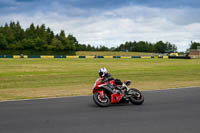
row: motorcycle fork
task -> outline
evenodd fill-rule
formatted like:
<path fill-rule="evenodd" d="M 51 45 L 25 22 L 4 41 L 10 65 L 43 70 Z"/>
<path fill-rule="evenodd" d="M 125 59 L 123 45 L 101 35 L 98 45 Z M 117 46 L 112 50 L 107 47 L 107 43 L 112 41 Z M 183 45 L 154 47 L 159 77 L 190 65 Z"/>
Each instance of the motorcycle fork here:
<path fill-rule="evenodd" d="M 99 91 L 100 95 L 100 99 L 101 97 L 103 100 L 104 96 L 104 91 L 102 90 L 103 91 Z"/>

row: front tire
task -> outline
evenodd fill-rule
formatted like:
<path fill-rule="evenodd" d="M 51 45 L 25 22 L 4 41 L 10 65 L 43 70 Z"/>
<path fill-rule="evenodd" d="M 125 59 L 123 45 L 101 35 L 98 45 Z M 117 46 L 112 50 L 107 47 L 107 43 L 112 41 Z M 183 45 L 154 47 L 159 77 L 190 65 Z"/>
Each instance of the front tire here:
<path fill-rule="evenodd" d="M 101 98 L 99 93 L 97 92 L 93 94 L 93 100 L 95 104 L 101 107 L 106 107 L 110 105 L 110 98 L 106 95 L 108 94 L 104 94 L 104 98 Z"/>
<path fill-rule="evenodd" d="M 132 88 L 130 89 L 129 90 L 129 91 L 133 91 L 136 92 L 137 95 L 132 95 L 129 99 L 131 103 L 135 105 L 139 105 L 143 104 L 144 100 L 144 96 L 143 95 L 138 89 Z"/>

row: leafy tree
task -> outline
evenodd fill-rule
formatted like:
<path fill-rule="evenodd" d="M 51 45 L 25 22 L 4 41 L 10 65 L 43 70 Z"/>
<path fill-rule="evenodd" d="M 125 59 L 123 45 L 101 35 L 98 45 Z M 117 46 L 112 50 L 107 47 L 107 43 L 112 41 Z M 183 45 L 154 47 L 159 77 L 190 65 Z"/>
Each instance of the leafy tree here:
<path fill-rule="evenodd" d="M 37 31 L 33 23 L 32 23 L 29 28 L 26 29 L 25 33 L 25 37 L 29 39 L 35 39 L 38 35 L 37 36 Z"/>
<path fill-rule="evenodd" d="M 12 31 L 14 34 L 16 42 L 19 41 L 23 40 L 25 36 L 24 31 L 21 27 L 21 26 L 18 21 L 16 24 L 15 22 L 11 22 L 10 25 L 10 29 L 11 27 Z"/>
<path fill-rule="evenodd" d="M 200 48 L 200 43 L 196 42 L 191 42 L 190 47 L 190 49 L 197 49 L 198 45 Z"/>
<path fill-rule="evenodd" d="M 0 49 L 6 49 L 8 44 L 8 43 L 5 36 L 1 33 L 0 34 Z"/>
<path fill-rule="evenodd" d="M 6 38 L 6 39 L 9 45 L 10 44 L 15 43 L 16 40 L 13 30 L 11 29 L 12 28 L 7 25 L 9 24 L 5 24 L 5 26 L 2 33 L 3 33 Z"/>
<path fill-rule="evenodd" d="M 74 35 L 69 34 L 66 39 L 67 43 L 67 46 L 66 44 L 65 49 L 74 50 L 75 50 L 76 43 L 77 45 L 78 43 L 77 39 L 73 36 Z"/>
<path fill-rule="evenodd" d="M 109 49 L 105 46 L 100 45 L 99 51 L 108 51 Z"/>
<path fill-rule="evenodd" d="M 48 46 L 48 49 L 51 50 L 64 50 L 64 46 L 63 46 L 62 42 L 55 37 L 56 38 L 53 38 L 51 45 Z"/>
<path fill-rule="evenodd" d="M 23 45 L 23 48 L 26 49 L 31 49 L 29 50 L 34 49 L 35 49 L 35 45 L 34 40 L 30 39 L 25 39 L 21 41 L 21 45 Z"/>
<path fill-rule="evenodd" d="M 165 53 L 167 49 L 167 44 L 163 43 L 165 42 L 160 41 L 156 43 L 155 46 L 155 51 L 158 53 Z"/>
<path fill-rule="evenodd" d="M 37 37 L 40 37 L 43 41 L 47 41 L 48 39 L 48 31 L 47 33 L 46 28 L 44 24 L 42 24 L 39 29 Z"/>
<path fill-rule="evenodd" d="M 53 38 L 55 37 L 53 31 L 52 32 L 50 28 L 47 28 L 47 45 L 50 45 L 52 41 Z"/>
<path fill-rule="evenodd" d="M 154 49 L 154 45 L 150 43 L 149 42 L 148 48 L 148 52 L 154 52 L 155 50 Z"/>
<path fill-rule="evenodd" d="M 45 45 L 45 41 L 38 37 L 33 40 L 34 49 L 37 50 L 41 50 L 41 51 L 45 49 L 44 47 Z"/>

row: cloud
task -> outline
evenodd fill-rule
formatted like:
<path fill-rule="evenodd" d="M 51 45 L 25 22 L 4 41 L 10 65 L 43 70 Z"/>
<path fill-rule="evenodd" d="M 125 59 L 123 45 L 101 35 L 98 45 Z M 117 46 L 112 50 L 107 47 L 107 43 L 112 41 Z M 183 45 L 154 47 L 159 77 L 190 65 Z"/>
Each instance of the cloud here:
<path fill-rule="evenodd" d="M 170 8 L 170 5 L 163 8 L 156 6 L 155 7 L 155 3 L 148 3 L 150 2 L 142 3 L 138 2 L 138 0 L 134 0 L 135 3 L 129 3 L 128 0 L 122 3 L 118 0 L 116 0 L 117 5 L 110 8 L 108 8 L 110 3 L 108 2 L 103 2 L 104 7 L 99 7 L 91 1 L 87 0 L 86 5 L 80 8 L 78 5 L 82 3 L 78 0 L 69 0 L 61 3 L 62 0 L 49 2 L 46 0 L 43 1 L 43 4 L 38 3 L 38 0 L 27 1 L 23 0 L 18 1 L 10 0 L 6 3 L 6 1 L 4 4 L 14 8 L 13 10 L 9 10 L 9 12 L 4 9 L 4 13 L 0 13 L 0 24 L 2 25 L 10 21 L 19 21 L 22 26 L 26 28 L 32 23 L 39 25 L 44 24 L 48 27 L 50 27 L 54 32 L 58 33 L 62 28 L 68 34 L 72 34 L 78 39 L 80 43 L 96 45 L 105 45 L 109 47 L 116 46 L 127 41 L 143 41 L 155 42 L 160 40 L 167 41 L 173 43 L 177 45 L 179 51 L 184 51 L 189 47 L 190 41 L 200 41 L 199 37 L 200 35 L 199 31 L 200 29 L 200 20 L 199 15 L 200 9 L 198 8 L 187 7 L 181 8 Z M 45 2 L 49 6 L 43 6 Z M 95 6 L 93 9 L 91 5 Z M 100 0 L 97 1 L 97 3 L 101 1 Z M 164 3 L 160 3 L 161 6 Z M 183 2 L 185 0 L 180 0 Z M 177 4 L 174 2 L 175 6 Z M 88 6 L 91 8 L 86 8 Z M 113 1 L 111 0 L 111 4 Z"/>

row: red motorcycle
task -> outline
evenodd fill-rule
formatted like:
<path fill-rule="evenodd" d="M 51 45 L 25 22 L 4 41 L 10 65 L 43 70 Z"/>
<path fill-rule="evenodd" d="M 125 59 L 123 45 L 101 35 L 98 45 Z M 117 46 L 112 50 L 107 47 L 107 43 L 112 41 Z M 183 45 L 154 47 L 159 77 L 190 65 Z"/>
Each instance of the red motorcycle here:
<path fill-rule="evenodd" d="M 143 104 L 144 100 L 144 96 L 142 94 L 139 90 L 134 88 L 131 88 L 127 87 L 131 84 L 131 80 L 125 81 L 124 82 L 120 84 L 122 85 L 117 84 L 115 80 L 113 80 L 102 83 L 102 78 L 98 78 L 100 79 L 97 79 L 94 85 L 93 90 L 93 99 L 96 104 L 101 107 L 105 107 L 111 105 L 109 104 L 120 103 L 127 103 L 131 102 L 132 104 L 139 105 Z"/>

